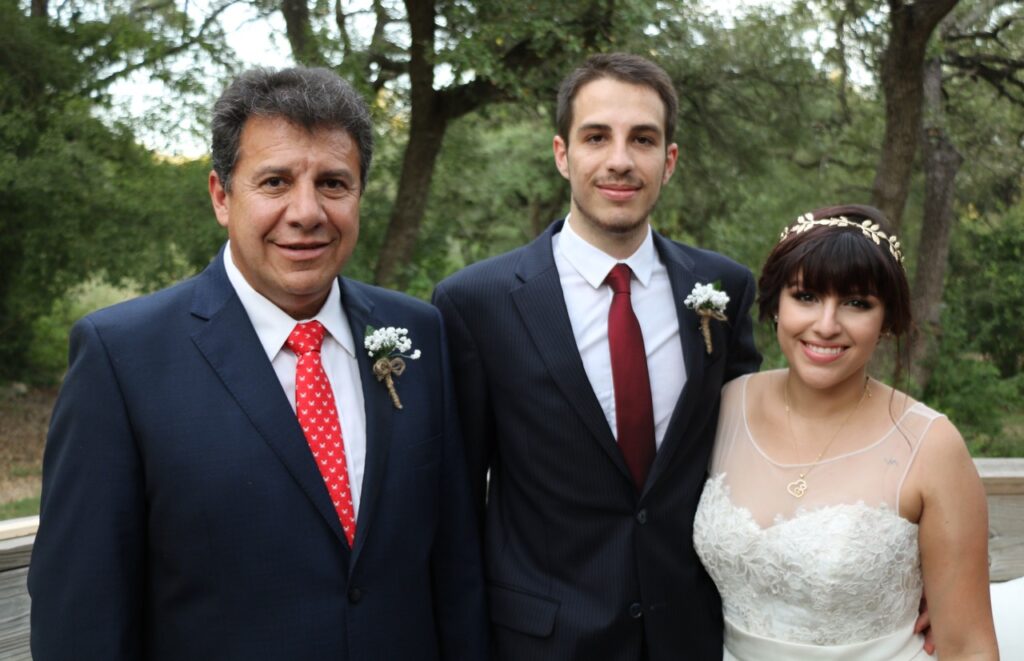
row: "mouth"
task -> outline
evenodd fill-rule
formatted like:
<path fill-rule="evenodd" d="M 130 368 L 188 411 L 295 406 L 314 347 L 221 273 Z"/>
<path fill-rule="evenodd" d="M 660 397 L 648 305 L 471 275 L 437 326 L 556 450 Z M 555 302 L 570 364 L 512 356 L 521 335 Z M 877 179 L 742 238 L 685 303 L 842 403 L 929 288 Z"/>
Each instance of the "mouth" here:
<path fill-rule="evenodd" d="M 273 243 L 286 258 L 298 261 L 302 261 L 314 259 L 324 254 L 328 249 L 330 242 L 324 241 L 297 241 L 285 243 Z"/>
<path fill-rule="evenodd" d="M 621 183 L 598 183 L 597 187 L 602 196 L 612 201 L 626 201 L 631 199 L 637 195 L 641 189 L 641 186 L 637 184 Z"/>
<path fill-rule="evenodd" d="M 843 345 L 826 345 L 810 343 L 806 341 L 801 341 L 802 348 L 806 356 L 813 361 L 819 363 L 827 363 L 836 360 L 840 357 L 847 351 L 848 347 Z"/>

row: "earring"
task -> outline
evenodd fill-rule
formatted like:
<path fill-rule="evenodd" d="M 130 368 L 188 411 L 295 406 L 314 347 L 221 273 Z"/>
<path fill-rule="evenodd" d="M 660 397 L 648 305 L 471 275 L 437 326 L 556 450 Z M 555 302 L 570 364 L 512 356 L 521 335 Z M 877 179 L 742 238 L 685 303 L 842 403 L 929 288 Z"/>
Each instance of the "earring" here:
<path fill-rule="evenodd" d="M 778 314 L 774 314 L 772 318 L 773 322 L 773 323 L 777 324 L 779 319 L 779 315 Z"/>

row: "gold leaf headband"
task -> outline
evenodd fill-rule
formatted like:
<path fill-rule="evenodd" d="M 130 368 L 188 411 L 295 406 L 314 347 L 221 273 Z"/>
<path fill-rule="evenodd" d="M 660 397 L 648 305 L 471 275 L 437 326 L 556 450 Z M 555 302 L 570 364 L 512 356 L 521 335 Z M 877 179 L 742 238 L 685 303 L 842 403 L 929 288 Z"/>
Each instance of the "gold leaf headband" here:
<path fill-rule="evenodd" d="M 815 220 L 810 212 L 797 219 L 794 225 L 784 228 L 780 236 L 780 242 L 784 240 L 789 236 L 803 233 L 816 226 L 850 227 L 859 229 L 864 236 L 873 241 L 876 245 L 880 245 L 884 242 L 892 256 L 902 265 L 904 261 L 900 243 L 895 234 L 891 236 L 880 230 L 879 224 L 870 220 L 865 220 L 861 222 L 852 221 L 843 216 L 824 218 Z"/>

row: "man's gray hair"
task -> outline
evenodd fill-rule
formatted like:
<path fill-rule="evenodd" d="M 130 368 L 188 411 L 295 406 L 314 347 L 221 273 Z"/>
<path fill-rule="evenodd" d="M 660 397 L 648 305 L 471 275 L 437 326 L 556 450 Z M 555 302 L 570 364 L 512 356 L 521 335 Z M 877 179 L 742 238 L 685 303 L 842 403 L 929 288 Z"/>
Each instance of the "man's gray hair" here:
<path fill-rule="evenodd" d="M 347 132 L 357 145 L 360 162 L 360 189 L 365 189 L 373 151 L 373 130 L 369 111 L 363 99 L 350 84 L 328 69 L 295 67 L 276 71 L 271 69 L 257 68 L 246 71 L 228 86 L 214 105 L 212 120 L 212 165 L 226 191 L 230 192 L 232 171 L 237 163 L 242 129 L 251 116 L 279 117 L 311 131 L 315 129 L 341 129 Z"/>

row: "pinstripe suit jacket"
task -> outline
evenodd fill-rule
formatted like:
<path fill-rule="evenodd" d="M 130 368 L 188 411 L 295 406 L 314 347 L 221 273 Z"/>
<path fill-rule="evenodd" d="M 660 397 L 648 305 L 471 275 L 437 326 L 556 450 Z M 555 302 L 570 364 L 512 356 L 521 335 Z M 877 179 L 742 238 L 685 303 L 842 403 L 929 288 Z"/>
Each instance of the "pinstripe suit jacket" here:
<path fill-rule="evenodd" d="M 551 237 L 562 228 L 558 221 L 530 245 L 466 268 L 441 283 L 433 296 L 448 329 L 457 398 L 476 501 L 485 522 L 485 570 L 495 658 L 518 661 L 636 661 L 644 648 L 650 661 L 721 658 L 721 604 L 691 545 L 692 521 L 705 477 L 717 420 L 720 389 L 727 380 L 757 369 L 761 360 L 753 344 L 749 312 L 755 289 L 750 271 L 720 255 L 672 242 L 655 233 L 653 241 L 670 274 L 688 378 L 642 493 L 638 494 L 585 372 L 575 342 L 552 252 Z M 720 282 L 730 297 L 727 323 L 712 323 L 713 353 L 706 354 L 697 316 L 682 303 L 696 283 Z"/>

